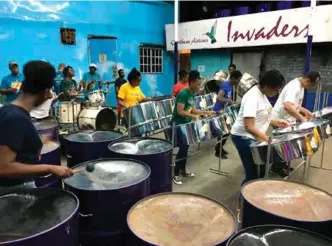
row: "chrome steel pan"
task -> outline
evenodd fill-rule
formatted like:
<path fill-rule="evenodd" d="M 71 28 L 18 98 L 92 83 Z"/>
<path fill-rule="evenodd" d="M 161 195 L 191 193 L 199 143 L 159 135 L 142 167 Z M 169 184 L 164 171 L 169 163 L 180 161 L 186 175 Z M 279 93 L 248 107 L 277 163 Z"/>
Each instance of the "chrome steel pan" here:
<path fill-rule="evenodd" d="M 276 152 L 281 159 L 282 160 L 287 162 L 292 160 L 306 157 L 311 155 L 316 151 L 312 148 L 311 144 L 313 137 L 313 133 L 307 132 L 305 133 L 291 134 L 287 134 L 276 136 L 273 139 L 271 145 L 273 151 Z M 254 161 L 257 165 L 261 165 L 266 163 L 267 157 L 267 152 L 268 142 L 257 142 L 250 146 Z"/>

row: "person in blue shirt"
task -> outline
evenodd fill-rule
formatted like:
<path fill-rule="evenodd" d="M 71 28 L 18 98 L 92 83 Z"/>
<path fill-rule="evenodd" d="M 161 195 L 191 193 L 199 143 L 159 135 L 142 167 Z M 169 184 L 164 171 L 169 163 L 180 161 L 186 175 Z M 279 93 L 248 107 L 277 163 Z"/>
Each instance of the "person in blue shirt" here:
<path fill-rule="evenodd" d="M 242 73 L 237 70 L 235 70 L 231 72 L 231 73 L 228 81 L 224 81 L 220 86 L 218 93 L 216 102 L 213 109 L 216 112 L 218 112 L 225 109 L 225 106 L 229 105 L 233 103 L 232 97 L 233 91 L 233 86 L 236 86 L 240 81 L 242 77 Z M 223 136 L 224 138 L 221 143 L 219 141 L 220 141 L 222 137 L 218 138 L 218 142 L 215 147 L 215 156 L 219 158 L 219 156 L 223 159 L 227 159 L 228 152 L 225 150 L 223 146 L 224 146 L 227 140 L 227 136 Z M 222 145 L 220 149 L 220 143 Z M 220 152 L 221 149 L 221 154 Z"/>
<path fill-rule="evenodd" d="M 9 63 L 9 69 L 12 73 L 8 75 L 3 78 L 1 82 L 0 90 L 0 94 L 6 95 L 6 103 L 9 103 L 15 100 L 19 95 L 21 85 L 24 79 L 24 76 L 19 72 L 19 68 L 17 63 L 13 61 Z"/>
<path fill-rule="evenodd" d="M 60 63 L 58 67 L 58 72 L 57 70 L 56 76 L 54 82 L 54 89 L 56 94 L 59 94 L 61 91 L 61 85 L 63 78 L 64 80 L 63 69 L 65 68 L 65 64 L 64 63 Z"/>
<path fill-rule="evenodd" d="M 95 90 L 101 89 L 102 85 L 102 79 L 100 75 L 96 72 L 97 70 L 97 65 L 92 63 L 89 66 L 89 72 L 84 74 L 82 79 L 81 84 L 83 85 L 85 98 L 87 99 L 89 93 Z"/>

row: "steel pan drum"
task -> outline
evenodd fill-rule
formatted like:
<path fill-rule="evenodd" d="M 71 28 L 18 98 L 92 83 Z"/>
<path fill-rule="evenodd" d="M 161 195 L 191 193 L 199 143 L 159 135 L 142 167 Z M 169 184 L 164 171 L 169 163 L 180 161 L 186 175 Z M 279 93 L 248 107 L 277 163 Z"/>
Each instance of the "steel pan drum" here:
<path fill-rule="evenodd" d="M 38 131 L 42 140 L 42 142 L 53 141 L 58 141 L 58 126 L 55 124 L 43 122 L 35 122 L 34 124 Z"/>
<path fill-rule="evenodd" d="M 172 118 L 174 103 L 174 99 L 167 99 L 163 100 L 156 102 L 157 104 L 158 117 L 160 120 L 159 122 L 160 126 L 164 128 L 169 127 L 171 116 Z"/>
<path fill-rule="evenodd" d="M 296 123 L 291 126 L 284 129 L 277 129 L 273 130 L 273 135 L 279 135 L 289 133 L 290 133 L 313 132 L 314 136 L 314 138 L 315 144 L 313 141 L 312 145 L 316 144 L 318 146 L 315 148 L 318 148 L 320 143 L 331 136 L 331 129 L 328 120 L 313 120 L 311 121 L 304 122 L 298 123 Z"/>
<path fill-rule="evenodd" d="M 64 181 L 65 187 L 77 195 L 80 201 L 80 206 L 79 210 L 80 214 L 79 222 L 80 232 L 80 240 L 85 246 L 88 241 L 92 245 L 98 245 L 103 240 L 108 240 L 109 245 L 123 245 L 124 235 L 126 224 L 126 215 L 133 204 L 142 199 L 150 195 L 150 185 L 149 180 L 151 169 L 146 165 L 137 161 L 125 159 L 101 159 L 84 163 L 75 167 L 74 170 L 83 169 L 83 170 Z M 88 173 L 84 168 L 87 164 L 94 165 L 94 172 Z M 103 233 L 104 237 L 97 237 Z"/>
<path fill-rule="evenodd" d="M 129 228 L 134 236 L 130 245 L 161 245 L 184 246 L 221 245 L 226 245 L 226 242 L 237 229 L 237 224 L 233 215 L 230 210 L 223 205 L 214 200 L 200 195 L 187 193 L 163 193 L 146 198 L 134 205 L 130 210 L 127 217 L 127 221 Z"/>
<path fill-rule="evenodd" d="M 204 96 L 206 101 L 207 107 L 208 109 L 213 107 L 215 103 L 214 100 L 214 98 L 216 94 L 214 93 L 210 93 L 205 95 Z"/>
<path fill-rule="evenodd" d="M 327 120 L 329 120 L 330 125 L 332 122 L 332 107 L 327 107 L 325 108 L 320 111 L 314 112 L 315 117 Z"/>
<path fill-rule="evenodd" d="M 112 157 L 116 157 L 137 160 L 142 162 L 146 164 L 151 168 L 150 185 L 151 194 L 155 194 L 163 192 L 168 192 L 172 191 L 172 170 L 171 166 L 172 162 L 172 151 L 173 147 L 171 142 L 162 139 L 148 138 L 133 138 L 129 139 L 121 139 L 117 141 L 113 142 L 109 145 L 110 155 Z"/>
<path fill-rule="evenodd" d="M 315 152 L 310 143 L 312 142 L 313 137 L 313 133 L 300 133 L 298 134 L 287 134 L 276 136 L 273 139 L 271 145 L 273 151 L 277 153 L 281 160 L 287 162 L 297 159 L 306 157 L 311 155 Z M 267 157 L 267 152 L 268 142 L 258 142 L 250 146 L 254 161 L 258 165 L 262 165 L 266 163 Z"/>
<path fill-rule="evenodd" d="M 217 116 L 200 120 L 194 121 L 184 124 L 178 125 L 176 126 L 177 130 L 177 134 L 179 134 L 181 138 L 183 143 L 187 143 L 188 145 L 202 142 L 203 141 L 211 140 L 211 139 L 222 136 L 229 133 L 229 130 L 223 116 Z"/>
<path fill-rule="evenodd" d="M 238 95 L 242 98 L 251 88 L 257 84 L 258 84 L 258 81 L 251 75 L 247 73 L 244 73 L 241 79 L 239 85 L 238 83 L 237 89 Z"/>
<path fill-rule="evenodd" d="M 227 114 L 229 123 L 232 125 L 234 124 L 239 113 L 239 112 L 241 105 L 242 104 L 237 103 L 235 104 L 233 104 L 225 108 L 225 113 Z"/>
<path fill-rule="evenodd" d="M 41 151 L 41 155 L 40 164 L 49 164 L 61 166 L 61 161 L 60 144 L 57 142 L 50 141 L 45 143 L 44 143 Z M 62 179 L 54 175 L 45 175 L 47 176 L 43 176 L 35 178 L 35 184 L 38 188 L 39 187 L 62 188 Z"/>
<path fill-rule="evenodd" d="M 78 219 L 77 214 L 79 202 L 76 196 L 69 192 L 62 190 L 46 188 L 36 189 L 32 189 L 24 188 L 8 193 L 0 194 L 0 245 L 31 246 L 47 245 L 48 246 L 78 246 Z"/>
<path fill-rule="evenodd" d="M 257 180 L 246 183 L 242 188 L 241 193 L 244 199 L 243 212 L 243 227 L 267 224 L 277 224 L 297 227 L 305 229 L 327 236 L 331 236 L 332 218 L 332 196 L 325 192 L 316 188 L 300 183 L 290 181 L 276 180 Z"/>
<path fill-rule="evenodd" d="M 195 108 L 199 110 L 203 110 L 207 108 L 207 104 L 206 99 L 204 95 L 200 95 L 202 96 L 195 96 L 194 99 Z"/>
<path fill-rule="evenodd" d="M 285 226 L 277 225 L 265 225 L 263 226 L 256 226 L 252 227 L 242 230 L 234 235 L 228 242 L 227 246 L 292 246 L 299 246 L 303 245 L 318 246 L 332 246 L 332 240 L 315 233 L 297 228 Z"/>
<path fill-rule="evenodd" d="M 158 115 L 157 104 L 156 102 L 144 102 L 123 110 L 124 116 L 129 124 L 129 112 L 131 109 L 131 126 L 139 126 L 132 129 L 132 134 L 135 135 L 139 135 L 144 133 L 153 131 L 159 129 L 160 129 L 160 127 L 159 123 L 154 120 L 158 119 Z"/>
<path fill-rule="evenodd" d="M 66 146 L 67 158 L 67 163 L 68 167 L 72 167 L 80 163 L 101 158 L 108 156 L 108 145 L 113 141 L 123 137 L 122 133 L 115 131 L 95 131 L 89 130 L 87 131 L 82 131 L 69 135 L 64 138 L 64 145 Z"/>

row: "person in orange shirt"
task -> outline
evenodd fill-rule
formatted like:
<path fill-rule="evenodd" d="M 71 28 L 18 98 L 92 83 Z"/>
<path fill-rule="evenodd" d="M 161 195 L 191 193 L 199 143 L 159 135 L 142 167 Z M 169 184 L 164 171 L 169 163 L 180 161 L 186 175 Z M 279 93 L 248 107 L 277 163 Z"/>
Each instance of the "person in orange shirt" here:
<path fill-rule="evenodd" d="M 134 67 L 128 75 L 128 82 L 122 85 L 118 93 L 118 103 L 120 106 L 122 110 L 129 107 L 136 105 L 142 102 L 146 102 L 151 100 L 150 98 L 146 98 L 139 86 L 141 81 L 141 73 L 135 68 Z M 122 121 L 125 126 L 128 127 L 128 124 L 122 113 Z"/>
<path fill-rule="evenodd" d="M 187 71 L 183 70 L 182 69 L 179 73 L 179 75 L 180 81 L 176 82 L 178 83 L 174 85 L 172 93 L 172 96 L 175 97 L 177 96 L 179 92 L 186 88 L 188 88 L 189 84 L 188 79 L 189 75 Z"/>

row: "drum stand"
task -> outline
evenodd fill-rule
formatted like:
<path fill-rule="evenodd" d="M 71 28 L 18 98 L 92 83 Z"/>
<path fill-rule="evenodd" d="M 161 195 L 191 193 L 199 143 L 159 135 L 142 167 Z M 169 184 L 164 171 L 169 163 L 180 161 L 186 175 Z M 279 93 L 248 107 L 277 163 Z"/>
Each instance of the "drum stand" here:
<path fill-rule="evenodd" d="M 315 98 L 314 107 L 314 112 L 318 112 L 319 115 L 323 114 L 322 113 L 322 109 L 328 106 L 328 104 L 329 92 L 324 92 L 322 106 L 320 107 L 321 96 L 322 86 L 323 85 L 319 84 L 317 89 Z M 322 149 L 320 159 L 320 165 L 319 167 L 315 166 L 310 166 L 312 167 L 322 169 L 331 170 L 329 169 L 323 168 L 323 163 L 325 148 L 325 140 L 323 140 L 322 143 Z"/>
<path fill-rule="evenodd" d="M 219 150 L 219 156 L 218 161 L 219 161 L 218 165 L 218 169 L 209 168 L 211 172 L 216 174 L 221 175 L 228 177 L 229 175 L 229 173 L 221 170 L 221 159 L 222 147 L 223 147 L 221 143 L 223 140 L 228 138 L 228 136 L 226 137 L 222 137 L 220 141 L 217 141 L 217 143 L 220 143 Z"/>
<path fill-rule="evenodd" d="M 311 160 L 311 156 L 307 157 L 304 157 L 302 161 L 296 167 L 291 173 L 290 170 L 290 162 L 287 163 L 289 174 L 288 176 L 283 179 L 286 180 L 290 178 L 299 168 L 303 166 L 303 172 L 302 179 L 304 182 L 307 178 L 308 177 L 307 172 L 307 168 L 310 167 Z M 273 157 L 272 139 L 271 136 L 268 141 L 267 152 L 267 156 L 265 166 L 265 173 L 264 178 L 269 178 L 269 172 L 274 162 Z M 258 165 L 257 172 L 258 177 L 261 177 L 260 168 L 261 165 Z"/>

